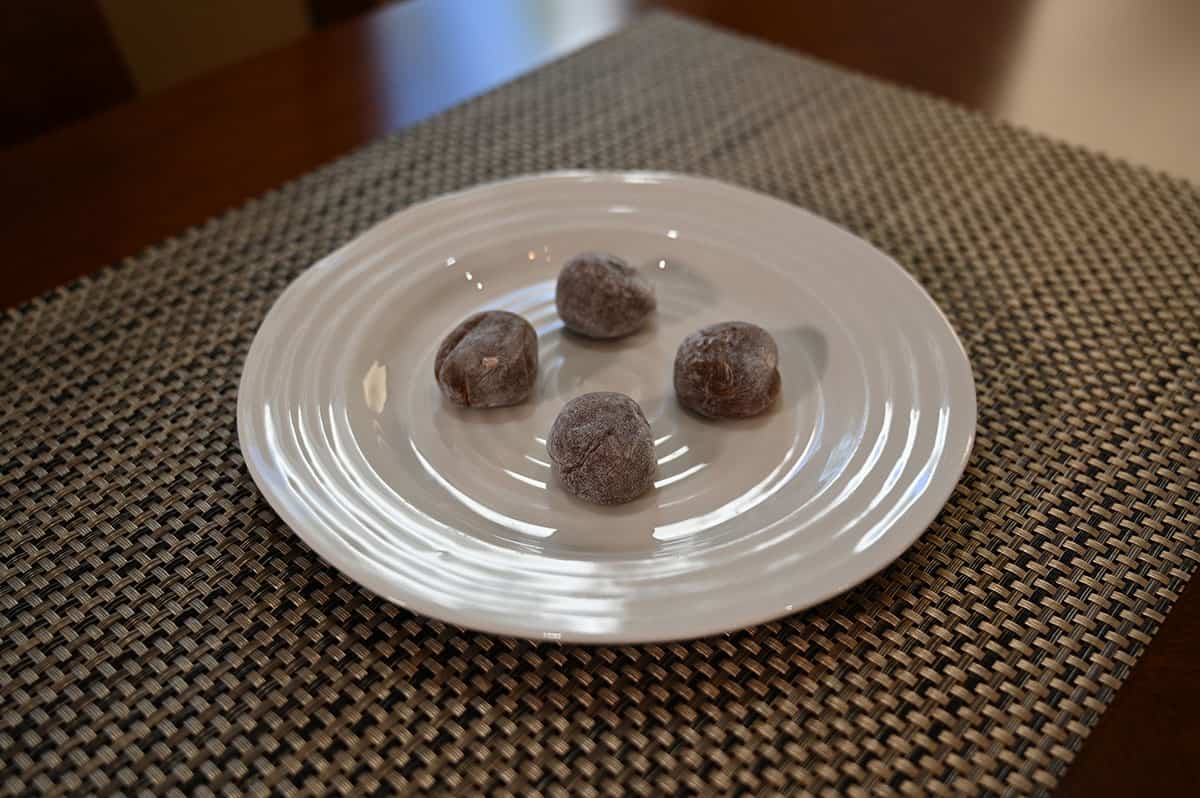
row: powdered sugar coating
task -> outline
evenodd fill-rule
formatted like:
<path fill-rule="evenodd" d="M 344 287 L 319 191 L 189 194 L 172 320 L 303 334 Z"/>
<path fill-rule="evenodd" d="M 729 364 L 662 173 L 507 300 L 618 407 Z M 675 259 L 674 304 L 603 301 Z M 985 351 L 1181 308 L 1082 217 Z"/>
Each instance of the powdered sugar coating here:
<path fill-rule="evenodd" d="M 586 336 L 603 339 L 622 337 L 638 330 L 657 306 L 654 288 L 638 271 L 616 256 L 599 253 L 583 253 L 569 260 L 560 272 L 556 286 L 556 304 L 558 313 L 568 329 Z"/>
<path fill-rule="evenodd" d="M 678 399 L 683 406 L 701 415 L 712 418 L 744 418 L 760 414 L 774 402 L 780 391 L 781 380 L 778 370 L 778 353 L 776 343 L 769 333 L 756 325 L 738 320 L 711 325 L 688 335 L 677 350 L 674 366 L 674 385 Z"/>
<path fill-rule="evenodd" d="M 470 316 L 454 328 L 441 343 L 435 358 L 435 379 L 448 400 L 463 407 L 484 408 L 508 406 L 524 401 L 532 391 L 536 378 L 538 358 L 537 336 L 532 326 L 522 317 L 506 311 L 486 311 Z"/>
<path fill-rule="evenodd" d="M 565 405 L 554 422 L 547 440 L 547 449 L 559 482 L 568 493 L 594 503 L 608 505 L 628 502 L 643 494 L 652 486 L 656 463 L 653 438 L 650 426 L 638 404 L 627 395 L 611 392 L 593 392 L 576 397 Z"/>

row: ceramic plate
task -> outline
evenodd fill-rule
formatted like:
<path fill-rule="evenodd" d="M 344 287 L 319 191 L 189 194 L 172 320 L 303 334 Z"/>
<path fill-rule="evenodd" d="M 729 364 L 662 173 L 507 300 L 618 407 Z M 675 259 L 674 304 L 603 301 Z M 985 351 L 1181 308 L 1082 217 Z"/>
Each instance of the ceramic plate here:
<path fill-rule="evenodd" d="M 239 391 L 238 422 L 242 452 L 259 489 L 292 529 L 329 563 L 374 592 L 418 613 L 470 628 L 529 638 L 589 642 L 639 642 L 697 637 L 762 622 L 818 603 L 877 573 L 913 543 L 937 514 L 960 476 L 972 443 L 976 408 L 970 365 L 952 328 L 926 293 L 892 259 L 830 222 L 781 201 L 711 180 L 669 174 L 554 173 L 486 185 L 409 208 L 379 224 L 305 272 L 278 298 L 250 347 Z M 605 509 L 572 499 L 555 484 L 544 442 L 556 414 L 569 398 L 595 390 L 626 392 L 641 404 L 652 427 L 659 461 L 655 489 L 630 504 Z M 735 319 L 755 322 L 773 333 L 779 348 L 783 392 L 764 416 L 737 422 L 707 422 L 679 408 L 672 391 L 672 362 L 679 341 L 700 326 Z M 444 401 L 433 379 L 434 354 L 442 337 L 464 317 L 483 309 L 504 309 L 526 316 L 539 335 L 540 367 L 534 396 L 520 407 L 462 411 Z M 554 305 L 554 281 L 564 259 L 582 251 L 612 251 L 642 270 L 657 288 L 658 312 L 649 327 L 627 339 L 599 343 L 564 333 Z"/>

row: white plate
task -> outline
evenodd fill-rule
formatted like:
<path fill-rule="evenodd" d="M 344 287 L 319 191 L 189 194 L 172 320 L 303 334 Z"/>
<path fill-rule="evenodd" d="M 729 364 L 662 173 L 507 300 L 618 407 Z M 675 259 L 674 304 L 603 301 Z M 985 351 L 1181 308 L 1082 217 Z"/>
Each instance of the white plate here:
<path fill-rule="evenodd" d="M 417 612 L 470 628 L 530 638 L 590 642 L 635 642 L 690 638 L 758 623 L 816 604 L 873 575 L 909 547 L 937 514 L 961 474 L 972 444 L 976 407 L 970 365 L 951 327 L 927 294 L 891 259 L 841 228 L 782 201 L 711 180 L 666 174 L 576 172 L 534 176 L 486 185 L 414 206 L 384 221 L 307 271 L 282 294 L 261 326 L 247 357 L 239 393 L 238 424 L 243 455 L 262 493 L 293 530 L 326 560 L 368 589 Z M 625 392 L 642 404 L 660 452 L 656 490 L 630 504 L 608 509 L 572 500 L 553 482 L 543 441 L 558 411 L 567 399 L 596 389 Z M 778 342 L 783 388 L 776 406 L 762 417 L 740 422 L 706 422 L 680 409 L 672 393 L 672 361 L 679 340 L 701 326 L 735 318 L 768 328 Z M 535 395 L 524 406 L 497 410 L 460 411 L 443 401 L 433 379 L 433 355 L 444 333 L 474 311 L 496 307 L 523 314 L 539 331 L 540 365 Z M 656 286 L 660 307 L 650 328 L 619 342 L 593 342 L 564 334 L 554 308 L 554 282 L 563 258 L 585 250 L 614 252 L 643 270 Z"/>

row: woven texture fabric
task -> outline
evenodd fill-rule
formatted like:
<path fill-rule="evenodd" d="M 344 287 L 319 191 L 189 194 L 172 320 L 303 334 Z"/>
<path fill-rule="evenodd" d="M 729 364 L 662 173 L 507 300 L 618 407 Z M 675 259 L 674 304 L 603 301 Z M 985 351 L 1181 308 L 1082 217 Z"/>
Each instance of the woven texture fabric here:
<path fill-rule="evenodd" d="M 3 315 L 0 328 L 0 784 L 5 792 L 490 794 L 524 796 L 714 793 L 915 794 L 1038 792 L 1053 786 L 1196 566 L 1200 517 L 1200 191 L 1186 183 L 1071 148 L 930 99 L 668 16 L 654 15 L 616 36 L 401 134 L 381 141 L 121 264 Z M 528 643 L 473 633 L 407 614 L 340 576 L 291 534 L 255 490 L 238 451 L 234 404 L 242 359 L 272 300 L 307 266 L 384 217 L 420 199 L 506 176 L 559 168 L 660 169 L 708 175 L 772 194 L 826 216 L 888 251 L 930 291 L 963 339 L 974 369 L 979 401 L 978 443 L 962 481 L 928 532 L 893 566 L 853 591 L 808 612 L 743 632 L 685 644 L 590 648 Z"/>

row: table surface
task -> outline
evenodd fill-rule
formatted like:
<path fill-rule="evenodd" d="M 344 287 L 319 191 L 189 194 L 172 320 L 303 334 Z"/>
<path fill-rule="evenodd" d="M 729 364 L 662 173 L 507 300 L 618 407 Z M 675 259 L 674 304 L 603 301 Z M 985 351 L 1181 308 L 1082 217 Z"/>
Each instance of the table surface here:
<path fill-rule="evenodd" d="M 472 25 L 453 46 L 430 46 L 469 11 L 467 0 L 420 0 L 378 11 L 169 91 L 121 107 L 0 154 L 0 227 L 10 252 L 0 303 L 9 306 L 132 254 L 384 134 L 406 126 L 554 58 L 626 22 L 635 11 L 630 3 L 614 2 L 571 26 L 545 26 L 521 39 L 521 47 L 505 46 L 513 31 L 502 26 Z M 1193 763 L 1200 754 L 1200 597 L 1190 590 L 1183 594 L 1060 784 L 1058 795 L 1131 794 L 1154 791 L 1181 794 L 1198 779 Z M 739 13 L 748 4 L 676 0 L 664 4 L 999 114 L 1012 106 L 994 80 L 998 70 L 1020 71 L 1031 49 L 999 33 L 961 70 L 943 70 L 945 51 L 926 45 L 939 28 L 944 42 L 968 14 L 938 1 L 939 13 L 897 17 L 871 13 L 877 2 L 842 3 L 837 14 L 817 3 L 813 12 Z M 568 0 L 558 3 L 523 3 L 525 9 L 556 9 L 562 19 Z M 463 45 L 489 56 L 464 67 Z M 861 44 L 890 33 L 886 50 Z M 906 37 L 904 26 L 926 33 Z"/>

